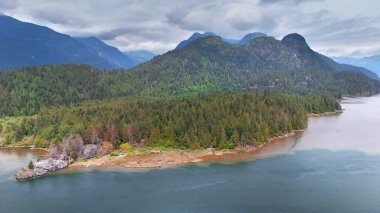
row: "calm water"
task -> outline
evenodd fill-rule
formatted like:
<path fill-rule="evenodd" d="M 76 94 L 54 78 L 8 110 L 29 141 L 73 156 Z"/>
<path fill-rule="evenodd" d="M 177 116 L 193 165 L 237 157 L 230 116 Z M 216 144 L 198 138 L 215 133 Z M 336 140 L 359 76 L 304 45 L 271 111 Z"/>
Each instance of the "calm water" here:
<path fill-rule="evenodd" d="M 111 212 L 183 212 L 380 212 L 380 97 L 347 99 L 342 106 L 346 109 L 343 115 L 310 119 L 308 130 L 299 138 L 286 140 L 283 144 L 265 150 L 267 157 L 238 163 L 227 164 L 193 165 L 176 168 L 145 171 L 93 171 L 59 174 L 33 181 L 18 183 L 10 180 L 10 176 L 20 167 L 38 156 L 29 152 L 18 153 L 7 150 L 0 151 L 0 212 Z"/>

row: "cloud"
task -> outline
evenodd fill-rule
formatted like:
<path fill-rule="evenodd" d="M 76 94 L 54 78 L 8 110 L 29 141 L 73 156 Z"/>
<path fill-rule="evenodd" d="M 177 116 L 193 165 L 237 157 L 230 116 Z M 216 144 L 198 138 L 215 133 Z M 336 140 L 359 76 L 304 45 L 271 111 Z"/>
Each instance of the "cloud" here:
<path fill-rule="evenodd" d="M 321 1 L 325 1 L 323 0 L 260 0 L 258 4 L 261 5 L 267 5 L 280 3 L 291 4 L 297 5 L 303 3 L 310 2 Z"/>
<path fill-rule="evenodd" d="M 16 7 L 17 7 L 18 3 L 18 0 L 1 0 L 0 3 L 0 10 L 2 10 L 12 9 Z M 1 11 L 0 12 L 1 15 Z"/>
<path fill-rule="evenodd" d="M 83 0 L 79 1 L 71 0 L 0 0 L 0 12 L 10 15 L 22 20 L 50 27 L 54 30 L 74 36 L 96 36 L 108 43 L 116 46 L 123 51 L 145 49 L 159 53 L 167 51 L 175 47 L 180 41 L 185 39 L 195 31 L 211 31 L 222 36 L 238 39 L 251 32 L 263 32 L 280 39 L 288 33 L 297 32 L 304 35 L 312 47 L 326 54 L 363 54 L 378 51 L 380 47 L 380 21 L 377 16 L 380 6 L 376 0 L 370 0 L 365 4 L 352 0 L 336 0 L 332 1 L 316 0 L 237 0 L 233 1 L 225 0 L 210 1 L 198 0 L 166 0 L 158 3 L 154 0 Z"/>

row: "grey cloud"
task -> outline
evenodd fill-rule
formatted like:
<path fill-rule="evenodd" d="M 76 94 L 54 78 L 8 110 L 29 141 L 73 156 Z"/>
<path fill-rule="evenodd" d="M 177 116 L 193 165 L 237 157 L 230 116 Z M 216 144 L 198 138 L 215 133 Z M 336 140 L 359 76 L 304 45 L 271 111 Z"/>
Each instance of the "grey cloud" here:
<path fill-rule="evenodd" d="M 0 3 L 0 15 L 1 13 L 2 8 L 4 10 L 6 10 L 16 8 L 18 4 L 18 0 L 1 0 Z"/>
<path fill-rule="evenodd" d="M 258 4 L 261 5 L 267 5 L 281 3 L 291 4 L 296 5 L 307 2 L 323 1 L 325 0 L 260 0 Z"/>

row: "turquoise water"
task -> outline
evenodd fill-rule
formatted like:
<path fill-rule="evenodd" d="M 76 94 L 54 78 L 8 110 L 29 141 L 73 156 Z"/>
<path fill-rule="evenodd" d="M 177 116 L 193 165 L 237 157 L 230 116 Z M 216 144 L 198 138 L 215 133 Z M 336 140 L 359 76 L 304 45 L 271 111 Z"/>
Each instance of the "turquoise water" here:
<path fill-rule="evenodd" d="M 284 142 L 292 145 L 280 150 L 274 150 L 272 155 L 268 152 L 268 157 L 232 164 L 189 165 L 177 168 L 159 169 L 144 171 L 85 171 L 74 173 L 63 173 L 31 181 L 18 183 L 10 180 L 10 176 L 20 167 L 36 156 L 31 153 L 18 155 L 0 151 L 0 212 L 201 212 L 380 212 L 380 117 L 377 113 L 380 109 L 380 97 L 347 99 L 342 106 L 346 109 L 342 115 L 329 117 L 311 118 L 308 130 L 300 137 Z"/>

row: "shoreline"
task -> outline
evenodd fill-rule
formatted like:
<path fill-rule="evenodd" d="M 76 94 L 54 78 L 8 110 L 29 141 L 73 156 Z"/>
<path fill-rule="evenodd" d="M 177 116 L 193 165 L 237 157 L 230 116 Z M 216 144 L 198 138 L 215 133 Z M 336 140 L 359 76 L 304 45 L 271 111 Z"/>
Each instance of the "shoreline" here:
<path fill-rule="evenodd" d="M 34 176 L 30 178 L 26 178 L 23 180 L 37 178 L 43 176 L 59 173 L 81 171 L 91 169 L 143 169 L 168 168 L 193 164 L 224 163 L 228 163 L 241 162 L 274 155 L 287 153 L 295 146 L 296 142 L 295 137 L 301 135 L 306 129 L 301 130 L 294 130 L 283 135 L 271 138 L 265 143 L 256 147 L 239 147 L 229 150 L 219 150 L 211 148 L 207 149 L 191 150 L 183 150 L 175 149 L 168 151 L 161 151 L 153 150 L 136 154 L 132 154 L 122 153 L 118 156 L 105 155 L 87 159 L 78 160 L 72 163 L 68 163 L 66 166 L 39 176 Z M 327 112 L 319 114 L 307 114 L 307 118 L 338 115 L 344 112 L 339 110 L 332 112 Z M 41 151 L 46 153 L 48 149 L 32 147 L 25 147 L 7 146 L 2 149 L 13 148 L 21 148 Z M 29 173 L 33 170 L 24 171 L 25 175 Z M 25 167 L 21 171 L 26 169 Z"/>
<path fill-rule="evenodd" d="M 308 118 L 315 117 L 331 116 L 338 115 L 343 113 L 343 109 L 341 110 L 336 110 L 332 112 L 316 113 L 308 113 L 307 116 Z"/>
<path fill-rule="evenodd" d="M 134 155 L 121 155 L 112 157 L 108 155 L 97 158 L 88 159 L 88 160 L 77 161 L 72 164 L 71 163 L 67 169 L 62 170 L 63 172 L 68 171 L 74 171 L 86 169 L 101 169 L 114 168 L 143 169 L 164 168 L 173 167 L 191 164 L 213 163 L 236 162 L 250 160 L 256 157 L 265 156 L 259 153 L 265 148 L 270 149 L 271 146 L 277 143 L 281 143 L 285 140 L 302 134 L 306 130 L 295 130 L 289 133 L 269 139 L 268 142 L 258 147 L 249 147 L 240 149 L 226 150 L 205 149 L 197 150 L 174 150 L 155 153 L 145 153 Z"/>
<path fill-rule="evenodd" d="M 65 171 L 69 171 L 85 169 L 96 169 L 119 168 L 142 169 L 162 168 L 179 166 L 183 165 L 192 164 L 228 162 L 250 160 L 260 155 L 260 151 L 265 148 L 269 148 L 276 143 L 280 143 L 289 138 L 292 138 L 302 134 L 306 129 L 301 130 L 294 130 L 289 133 L 268 139 L 268 142 L 258 147 L 249 147 L 237 148 L 230 150 L 202 149 L 200 150 L 175 150 L 153 153 L 153 152 L 134 155 L 128 155 L 126 154 L 112 157 L 108 155 L 102 156 L 97 158 L 93 158 L 85 160 L 77 161 L 70 165 Z M 337 111 L 317 114 L 307 114 L 307 118 L 338 115 L 344 112 L 341 110 L 335 110 Z"/>

